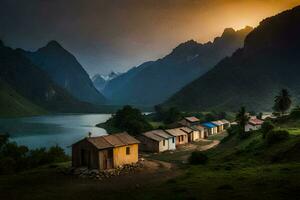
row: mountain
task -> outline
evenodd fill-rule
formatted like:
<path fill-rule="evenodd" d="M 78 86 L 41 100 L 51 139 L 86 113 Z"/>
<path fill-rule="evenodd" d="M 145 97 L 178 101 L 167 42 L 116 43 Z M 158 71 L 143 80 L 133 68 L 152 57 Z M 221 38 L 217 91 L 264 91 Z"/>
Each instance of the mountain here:
<path fill-rule="evenodd" d="M 82 101 L 91 103 L 96 104 L 105 104 L 105 98 L 94 86 L 87 73 L 80 64 L 74 56 L 62 47 L 59 43 L 55 41 L 50 41 L 46 46 L 41 48 L 34 52 L 27 52 L 23 51 L 23 54 L 29 58 L 34 64 L 38 66 L 48 74 L 54 82 L 60 86 L 65 89 L 76 98 Z"/>
<path fill-rule="evenodd" d="M 121 75 L 122 73 L 112 71 L 108 74 L 106 75 L 101 75 L 101 76 L 105 81 L 109 81 Z"/>
<path fill-rule="evenodd" d="M 45 114 L 47 113 L 44 109 L 38 106 L 26 99 L 18 93 L 6 83 L 4 81 L 0 81 L 0 117 L 4 117 L 23 116 L 27 116 Z"/>
<path fill-rule="evenodd" d="M 116 78 L 121 75 L 121 73 L 113 72 L 113 71 L 107 75 L 103 75 L 97 74 L 92 77 L 92 80 L 95 87 L 99 92 L 103 92 L 102 91 L 108 82 Z"/>
<path fill-rule="evenodd" d="M 0 92 L 2 106 L 16 105 L 20 101 L 23 107 L 28 107 L 40 107 L 46 110 L 57 112 L 83 112 L 94 111 L 95 107 L 87 103 L 80 102 L 71 95 L 64 89 L 54 83 L 46 73 L 34 64 L 25 56 L 21 50 L 14 50 L 6 46 L 0 41 L 0 81 L 3 86 Z M 13 112 L 14 107 L 8 110 Z M 28 104 L 34 104 L 34 106 Z"/>
<path fill-rule="evenodd" d="M 224 110 L 237 110 L 241 105 L 246 106 L 248 110 L 260 111 L 265 110 L 270 110 L 273 104 L 274 96 L 283 88 L 288 89 L 291 93 L 295 104 L 299 103 L 300 91 L 300 81 L 299 77 L 300 71 L 300 28 L 299 24 L 300 20 L 300 6 L 289 10 L 270 18 L 263 20 L 258 27 L 253 30 L 246 38 L 244 48 L 238 50 L 229 58 L 225 58 L 210 71 L 201 77 L 189 84 L 176 94 L 169 99 L 164 105 L 167 106 L 177 106 L 185 110 L 209 110 L 213 109 Z"/>
<path fill-rule="evenodd" d="M 105 86 L 107 82 L 100 74 L 97 74 L 93 76 L 92 79 L 94 85 L 96 89 L 100 92 L 102 91 Z"/>
<path fill-rule="evenodd" d="M 160 103 L 164 101 L 173 94 L 179 90 L 185 85 L 209 70 L 223 58 L 232 54 L 237 49 L 243 46 L 244 37 L 253 29 L 250 27 L 245 27 L 247 28 L 237 31 L 230 28 L 224 30 L 222 36 L 215 38 L 214 41 L 203 44 L 198 43 L 192 40 L 183 43 L 178 46 L 168 55 L 163 58 L 153 62 L 147 62 L 133 69 L 109 82 L 103 91 L 103 94 L 110 100 L 112 104 L 128 104 L 150 106 Z"/>

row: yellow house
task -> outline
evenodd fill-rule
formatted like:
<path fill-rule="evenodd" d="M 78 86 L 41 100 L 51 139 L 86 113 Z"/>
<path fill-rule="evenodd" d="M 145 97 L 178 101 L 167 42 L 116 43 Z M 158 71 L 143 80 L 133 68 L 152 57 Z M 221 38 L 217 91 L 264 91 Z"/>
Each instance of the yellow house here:
<path fill-rule="evenodd" d="M 125 133 L 120 133 L 111 135 L 96 137 L 89 137 L 82 140 L 72 145 L 72 167 L 78 167 L 85 166 L 92 169 L 96 169 L 103 170 L 108 169 L 115 168 L 121 165 L 134 163 L 138 162 L 138 147 L 139 141 L 135 139 L 135 138 L 124 132 Z"/>

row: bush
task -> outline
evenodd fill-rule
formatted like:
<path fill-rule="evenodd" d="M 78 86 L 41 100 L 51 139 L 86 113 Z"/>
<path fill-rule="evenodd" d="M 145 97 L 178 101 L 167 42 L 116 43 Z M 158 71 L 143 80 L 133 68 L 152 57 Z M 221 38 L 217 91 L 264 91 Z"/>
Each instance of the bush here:
<path fill-rule="evenodd" d="M 283 130 L 279 130 L 277 131 L 270 131 L 266 136 L 266 140 L 267 144 L 271 145 L 287 139 L 289 137 L 289 133 L 287 131 Z"/>
<path fill-rule="evenodd" d="M 63 149 L 57 146 L 51 147 L 48 151 L 46 148 L 42 148 L 31 150 L 29 150 L 26 146 L 18 145 L 14 142 L 9 142 L 8 136 L 0 137 L 0 174 L 8 174 L 13 173 L 40 166 L 41 165 L 49 164 L 55 162 L 61 162 L 69 160 L 69 156 L 66 155 Z"/>
<path fill-rule="evenodd" d="M 208 160 L 208 157 L 203 153 L 199 151 L 194 151 L 196 152 L 192 152 L 191 156 L 189 158 L 189 163 L 193 165 L 204 164 L 206 164 Z"/>
<path fill-rule="evenodd" d="M 274 129 L 274 126 L 271 122 L 267 121 L 263 123 L 261 129 L 261 131 L 262 133 L 264 139 L 268 133 Z"/>
<path fill-rule="evenodd" d="M 290 119 L 300 119 L 300 107 L 297 107 L 295 108 L 291 111 L 289 118 L 290 116 Z"/>

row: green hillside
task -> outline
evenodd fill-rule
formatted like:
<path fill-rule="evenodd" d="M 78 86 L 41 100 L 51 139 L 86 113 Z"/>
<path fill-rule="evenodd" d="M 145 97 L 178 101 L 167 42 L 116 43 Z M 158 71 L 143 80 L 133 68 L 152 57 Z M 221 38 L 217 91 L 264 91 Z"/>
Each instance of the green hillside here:
<path fill-rule="evenodd" d="M 36 115 L 45 114 L 46 112 L 45 110 L 38 106 L 34 104 L 20 95 L 7 84 L 1 81 L 0 82 L 0 117 L 10 117 L 21 116 Z"/>
<path fill-rule="evenodd" d="M 246 139 L 242 139 L 237 135 L 234 134 L 225 138 L 217 148 L 207 151 L 208 163 L 204 165 L 189 165 L 187 168 L 183 167 L 185 171 L 184 174 L 161 185 L 147 189 L 138 195 L 141 199 L 227 199 L 271 199 L 275 200 L 280 199 L 295 199 L 299 197 L 300 177 L 300 134 L 295 134 L 295 129 L 300 130 L 300 120 L 289 120 L 285 122 L 276 124 L 276 129 L 292 130 L 288 139 L 279 142 L 271 145 L 267 144 L 260 131 L 254 132 Z"/>

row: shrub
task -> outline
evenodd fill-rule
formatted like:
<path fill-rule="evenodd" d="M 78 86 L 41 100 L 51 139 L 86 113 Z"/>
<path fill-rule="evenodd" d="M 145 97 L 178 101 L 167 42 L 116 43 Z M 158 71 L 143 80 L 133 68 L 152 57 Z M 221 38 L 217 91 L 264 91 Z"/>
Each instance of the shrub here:
<path fill-rule="evenodd" d="M 208 157 L 203 153 L 199 151 L 194 151 L 196 152 L 192 152 L 191 156 L 189 158 L 189 163 L 193 165 L 204 164 L 206 164 L 208 160 Z"/>
<path fill-rule="evenodd" d="M 10 142 L 8 136 L 0 137 L 0 174 L 8 174 L 17 172 L 36 167 L 41 165 L 48 164 L 55 162 L 60 162 L 69 160 L 69 156 L 66 155 L 63 149 L 57 146 L 52 147 L 48 150 L 45 148 L 41 148 L 33 150 L 29 150 L 26 146 L 18 145 L 14 142 Z"/>
<path fill-rule="evenodd" d="M 267 121 L 263 123 L 261 129 L 261 131 L 262 133 L 264 139 L 268 133 L 274 129 L 274 126 L 271 122 Z"/>
<path fill-rule="evenodd" d="M 293 119 L 300 119 L 300 107 L 297 107 L 293 109 L 290 114 L 290 118 Z"/>
<path fill-rule="evenodd" d="M 286 139 L 289 137 L 289 133 L 287 131 L 283 130 L 280 130 L 276 131 L 270 131 L 266 136 L 266 140 L 267 144 L 271 145 L 277 143 Z"/>

